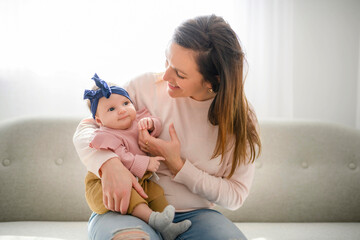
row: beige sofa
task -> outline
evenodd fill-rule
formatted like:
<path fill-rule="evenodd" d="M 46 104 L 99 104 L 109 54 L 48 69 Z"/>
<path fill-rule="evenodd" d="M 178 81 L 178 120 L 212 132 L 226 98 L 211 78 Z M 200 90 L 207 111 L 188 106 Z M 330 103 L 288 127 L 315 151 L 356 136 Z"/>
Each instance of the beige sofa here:
<path fill-rule="evenodd" d="M 269 122 L 260 122 L 263 145 L 262 157 L 256 162 L 256 174 L 251 193 L 244 206 L 234 212 L 219 209 L 238 225 L 248 238 L 253 240 L 306 239 L 327 240 L 360 239 L 360 131 L 337 125 L 315 122 L 291 122 L 287 121 Z M 60 118 L 35 118 L 4 121 L 0 123 L 0 240 L 7 239 L 87 239 L 87 220 L 90 214 L 84 198 L 84 185 L 83 181 L 86 170 L 79 160 L 72 143 L 72 136 L 80 119 Z"/>

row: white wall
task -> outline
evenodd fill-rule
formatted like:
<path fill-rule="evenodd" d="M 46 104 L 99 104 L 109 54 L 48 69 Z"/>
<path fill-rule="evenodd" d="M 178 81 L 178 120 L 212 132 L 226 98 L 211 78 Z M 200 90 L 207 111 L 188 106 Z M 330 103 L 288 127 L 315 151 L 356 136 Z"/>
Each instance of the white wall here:
<path fill-rule="evenodd" d="M 111 0 L 63 0 L 59 1 L 39 0 L 0 0 L 0 120 L 11 118 L 45 115 L 50 116 L 68 116 L 83 117 L 90 114 L 82 98 L 84 89 L 91 88 L 94 83 L 91 79 L 95 71 L 103 79 L 120 85 L 136 75 L 150 71 L 160 71 L 164 69 L 165 49 L 176 26 L 186 19 L 201 15 L 214 13 L 223 17 L 232 23 L 238 15 L 237 6 L 248 0 L 204 0 L 200 1 L 186 0 L 179 1 L 157 0 L 133 0 L 129 1 Z"/>
<path fill-rule="evenodd" d="M 360 127 L 360 0 L 233 0 L 197 2 L 188 12 L 184 6 L 184 1 L 189 5 L 193 0 L 178 1 L 175 8 L 167 1 L 144 1 L 146 7 L 139 11 L 137 1 L 124 2 L 120 1 L 62 1 L 32 0 L 26 1 L 0 0 L 0 31 L 2 35 L 0 39 L 0 120 L 23 116 L 44 115 L 61 116 L 66 115 L 79 117 L 88 115 L 88 110 L 81 97 L 85 88 L 90 88 L 93 84 L 90 78 L 95 70 L 105 80 L 120 83 L 141 72 L 162 70 L 164 49 L 175 26 L 183 20 L 197 15 L 215 13 L 225 17 L 239 34 L 249 55 L 250 65 L 248 97 L 254 102 L 260 118 L 312 119 L 343 124 L 352 127 Z M 135 18 L 130 19 L 118 12 L 118 8 L 130 13 Z M 292 25 L 291 29 L 284 39 L 284 33 Z M 277 48 L 282 48 L 282 54 L 277 54 Z M 259 60 L 260 64 L 252 64 L 252 60 Z M 275 96 L 280 90 L 281 98 Z M 148 39 L 157 39 L 152 44 Z M 278 21 L 285 18 L 290 22 Z M 259 20 L 264 14 L 268 17 Z M 257 21 L 265 25 L 256 25 Z M 268 73 L 272 73 L 270 82 Z M 150 12 L 145 10 L 155 8 Z M 271 72 L 271 68 L 277 69 Z"/>
<path fill-rule="evenodd" d="M 356 0 L 318 0 L 314 1 L 306 0 L 296 0 L 294 3 L 294 43 L 293 41 L 294 51 L 293 69 L 294 79 L 293 89 L 294 95 L 294 118 L 314 119 L 333 122 L 348 125 L 348 126 L 360 128 L 359 117 L 359 71 L 360 1 Z"/>

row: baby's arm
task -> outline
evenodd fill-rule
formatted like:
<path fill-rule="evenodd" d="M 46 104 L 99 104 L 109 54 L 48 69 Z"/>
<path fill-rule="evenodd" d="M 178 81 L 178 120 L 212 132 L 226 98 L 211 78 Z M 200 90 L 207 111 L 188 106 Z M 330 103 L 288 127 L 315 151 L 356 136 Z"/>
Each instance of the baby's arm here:
<path fill-rule="evenodd" d="M 145 155 L 133 154 L 129 152 L 127 148 L 123 146 L 121 146 L 116 149 L 114 149 L 114 151 L 120 158 L 125 167 L 129 169 L 131 173 L 132 173 L 137 177 L 142 178 L 146 171 L 150 160 L 150 157 Z"/>
<path fill-rule="evenodd" d="M 147 170 L 153 172 L 157 172 L 158 169 L 160 165 L 160 161 L 162 161 L 166 160 L 162 157 L 158 156 L 156 157 L 150 157 L 149 163 L 147 169 Z"/>
<path fill-rule="evenodd" d="M 126 145 L 123 141 L 112 134 L 107 132 L 102 132 L 98 131 L 90 144 L 90 147 L 101 150 L 110 150 L 120 157 L 120 159 L 124 166 L 133 174 L 137 177 L 142 178 L 146 171 L 149 161 L 149 157 L 144 155 L 133 154 L 127 150 Z"/>

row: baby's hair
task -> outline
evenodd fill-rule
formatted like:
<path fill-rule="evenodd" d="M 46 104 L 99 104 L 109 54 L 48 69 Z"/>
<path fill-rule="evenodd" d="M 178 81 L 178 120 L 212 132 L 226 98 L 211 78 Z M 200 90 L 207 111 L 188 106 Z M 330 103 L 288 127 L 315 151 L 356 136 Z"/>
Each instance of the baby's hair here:
<path fill-rule="evenodd" d="M 87 101 L 87 105 L 90 111 L 91 111 L 91 103 L 89 99 L 85 100 Z M 97 91 L 95 90 L 101 89 L 96 85 L 94 85 L 91 90 Z M 118 86 L 116 84 L 112 83 L 107 83 L 109 87 L 116 86 Z"/>

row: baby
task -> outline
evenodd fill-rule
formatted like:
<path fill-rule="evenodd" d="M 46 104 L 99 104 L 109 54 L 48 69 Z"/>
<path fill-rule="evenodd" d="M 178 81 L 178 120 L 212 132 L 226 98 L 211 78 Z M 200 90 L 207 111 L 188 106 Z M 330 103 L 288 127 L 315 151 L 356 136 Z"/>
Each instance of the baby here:
<path fill-rule="evenodd" d="M 96 132 L 94 138 L 90 144 L 92 148 L 112 151 L 117 154 L 122 162 L 134 175 L 140 179 L 139 182 L 148 196 L 146 200 L 141 197 L 134 188 L 132 189 L 128 213 L 141 219 L 146 222 L 156 230 L 160 232 L 163 238 L 167 240 L 174 239 L 180 234 L 184 232 L 191 226 L 191 222 L 187 220 L 177 223 L 172 222 L 174 218 L 175 210 L 173 206 L 169 205 L 164 195 L 163 189 L 157 184 L 149 179 L 158 169 L 160 162 L 165 159 L 158 156 L 154 157 L 150 157 L 140 150 L 138 143 L 138 139 L 139 129 L 146 129 L 150 132 L 152 136 L 157 137 L 161 131 L 161 121 L 157 118 L 151 116 L 147 109 L 136 112 L 135 108 L 126 90 L 116 86 L 109 87 L 107 83 L 99 78 L 96 73 L 93 78 L 97 87 L 92 90 L 85 90 L 84 99 L 90 99 L 90 109 L 96 122 L 101 127 Z M 86 198 L 90 208 L 99 215 L 110 211 L 104 207 L 103 201 L 101 181 L 95 174 L 88 172 L 85 182 L 86 186 Z"/>

